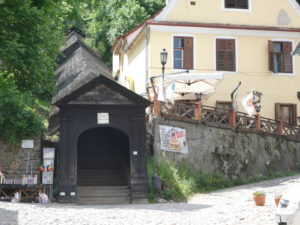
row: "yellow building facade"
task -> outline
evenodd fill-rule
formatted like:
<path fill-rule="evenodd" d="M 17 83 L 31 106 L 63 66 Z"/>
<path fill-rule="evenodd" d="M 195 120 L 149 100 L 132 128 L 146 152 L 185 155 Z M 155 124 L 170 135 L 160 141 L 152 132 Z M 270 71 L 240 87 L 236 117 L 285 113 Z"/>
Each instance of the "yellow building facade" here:
<path fill-rule="evenodd" d="M 150 86 L 149 78 L 161 74 L 160 52 L 165 48 L 168 53 L 168 57 L 165 74 L 169 74 L 187 70 L 191 73 L 208 76 L 221 73 L 223 77 L 215 87 L 215 93 L 202 96 L 202 104 L 214 107 L 231 107 L 227 105 L 231 100 L 231 94 L 239 82 L 242 83 L 237 93 L 237 110 L 244 112 L 241 100 L 248 92 L 254 90 L 262 93 L 261 104 L 261 116 L 273 119 L 282 119 L 287 123 L 296 124 L 300 111 L 299 97 L 300 89 L 300 56 L 293 56 L 292 52 L 300 41 L 300 8 L 296 0 L 169 0 L 162 11 L 129 33 L 117 39 L 113 47 L 113 73 L 120 83 L 142 95 L 146 93 L 146 88 Z M 192 95 L 186 95 L 182 99 L 193 99 Z"/>

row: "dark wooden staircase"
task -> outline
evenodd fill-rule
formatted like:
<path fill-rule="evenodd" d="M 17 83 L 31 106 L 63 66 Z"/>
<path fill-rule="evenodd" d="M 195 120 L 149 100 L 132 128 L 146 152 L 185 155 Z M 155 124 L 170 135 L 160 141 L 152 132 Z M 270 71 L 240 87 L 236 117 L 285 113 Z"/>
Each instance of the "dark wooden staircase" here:
<path fill-rule="evenodd" d="M 113 170 L 79 170 L 78 173 L 77 200 L 78 204 L 83 205 L 96 205 L 119 204 L 130 204 L 130 190 L 127 184 L 126 178 L 123 171 L 119 169 L 115 169 Z"/>

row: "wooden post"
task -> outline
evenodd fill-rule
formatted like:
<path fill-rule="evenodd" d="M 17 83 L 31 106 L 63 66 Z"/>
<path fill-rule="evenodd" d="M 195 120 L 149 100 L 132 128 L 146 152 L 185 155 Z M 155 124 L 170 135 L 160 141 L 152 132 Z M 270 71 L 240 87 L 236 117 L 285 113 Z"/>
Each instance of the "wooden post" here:
<path fill-rule="evenodd" d="M 258 112 L 255 116 L 256 131 L 260 131 L 261 129 L 261 120 L 260 115 Z"/>
<path fill-rule="evenodd" d="M 236 126 L 236 113 L 234 108 L 234 104 L 232 100 L 232 102 L 230 111 L 229 120 L 229 124 L 233 127 L 231 128 L 235 128 Z"/>
<path fill-rule="evenodd" d="M 157 96 L 155 96 L 154 101 L 154 105 L 153 109 L 154 113 L 153 112 L 154 116 L 156 116 L 160 115 L 161 111 L 161 102 L 157 100 Z"/>
<path fill-rule="evenodd" d="M 152 78 L 151 80 L 150 78 L 152 88 L 153 88 L 154 95 L 154 99 L 153 104 L 154 102 L 153 111 L 153 115 L 156 116 L 160 115 L 161 111 L 161 105 L 160 101 L 157 100 L 158 96 L 158 95 L 155 89 L 155 85 Z"/>
<path fill-rule="evenodd" d="M 195 103 L 195 120 L 200 121 L 201 121 L 202 117 L 202 102 L 200 99 L 199 101 Z"/>
<path fill-rule="evenodd" d="M 284 132 L 283 127 L 283 123 L 282 119 L 280 119 L 278 129 L 278 133 L 279 135 L 283 135 L 283 130 Z"/>

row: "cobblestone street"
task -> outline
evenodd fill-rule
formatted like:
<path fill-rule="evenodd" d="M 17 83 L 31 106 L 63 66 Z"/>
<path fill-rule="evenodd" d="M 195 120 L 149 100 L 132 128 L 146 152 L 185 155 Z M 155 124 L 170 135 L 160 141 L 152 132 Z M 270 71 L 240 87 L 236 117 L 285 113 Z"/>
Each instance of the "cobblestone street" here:
<path fill-rule="evenodd" d="M 136 205 L 108 206 L 84 206 L 56 204 L 45 205 L 31 204 L 23 204 L 0 202 L 0 225 L 86 225 L 142 225 L 146 224 L 153 225 L 243 225 L 275 225 L 274 213 L 276 208 L 275 207 L 274 199 L 275 193 L 285 192 L 287 189 L 296 185 L 300 185 L 300 175 L 284 178 L 248 185 L 233 188 L 207 194 L 199 194 L 190 199 L 188 203 L 175 203 Z M 264 190 L 267 194 L 267 201 L 264 207 L 256 207 L 252 199 L 252 192 L 256 190 Z"/>

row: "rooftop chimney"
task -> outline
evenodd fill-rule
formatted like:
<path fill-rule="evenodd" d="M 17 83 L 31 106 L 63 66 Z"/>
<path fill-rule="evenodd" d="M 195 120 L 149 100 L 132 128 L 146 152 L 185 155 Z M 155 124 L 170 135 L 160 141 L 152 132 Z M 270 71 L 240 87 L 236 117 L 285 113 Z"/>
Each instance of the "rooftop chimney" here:
<path fill-rule="evenodd" d="M 66 44 L 59 49 L 62 51 L 63 51 L 74 43 L 78 41 L 79 40 L 80 42 L 84 42 L 84 40 L 86 36 L 81 30 L 75 27 L 72 27 L 67 34 Z"/>

